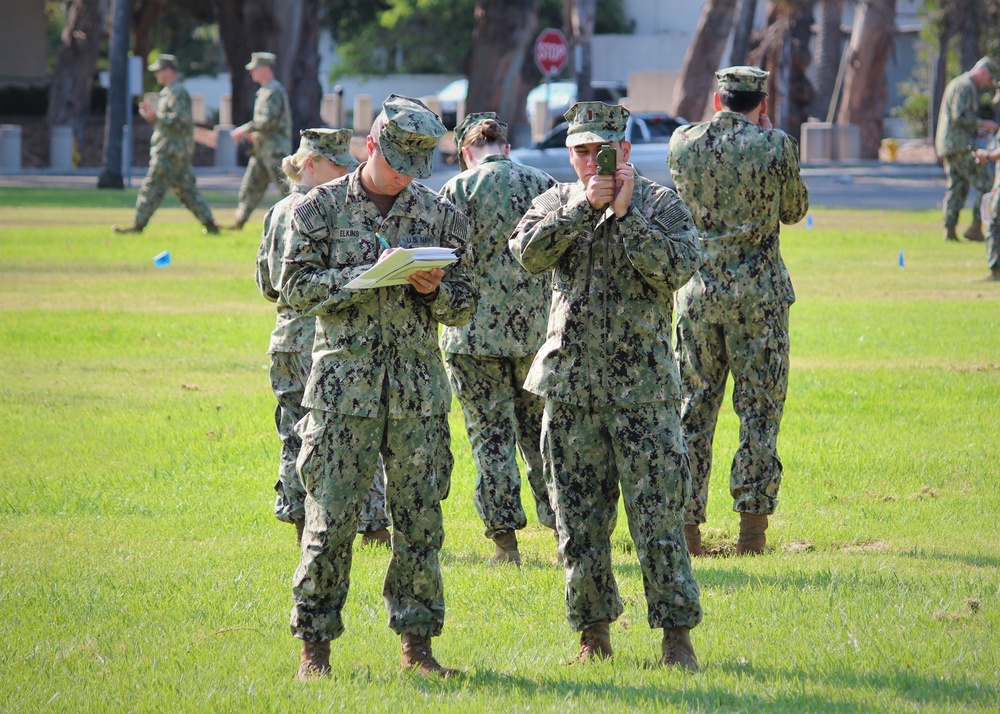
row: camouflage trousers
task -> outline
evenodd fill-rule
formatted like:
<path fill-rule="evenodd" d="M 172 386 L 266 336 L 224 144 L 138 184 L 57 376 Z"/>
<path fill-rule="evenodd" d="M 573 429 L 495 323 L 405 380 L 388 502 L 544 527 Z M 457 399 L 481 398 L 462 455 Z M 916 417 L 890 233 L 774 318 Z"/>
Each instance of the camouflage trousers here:
<path fill-rule="evenodd" d="M 280 195 L 284 197 L 290 193 L 284 174 L 281 169 L 282 156 L 270 156 L 262 159 L 255 156 L 251 156 L 242 180 L 238 196 L 238 204 L 235 215 L 236 222 L 244 224 L 261 201 L 270 183 L 274 183 Z"/>
<path fill-rule="evenodd" d="M 734 376 L 733 407 L 740 421 L 739 444 L 731 467 L 730 488 L 735 511 L 759 514 L 772 514 L 777 506 L 782 470 L 776 444 L 787 391 L 789 364 L 788 306 L 782 306 L 767 321 L 730 325 L 714 324 L 681 315 L 677 321 L 676 342 L 684 396 L 681 415 L 695 491 L 687 512 L 687 523 L 705 523 L 714 434 L 729 372 Z"/>
<path fill-rule="evenodd" d="M 1000 267 L 1000 179 L 994 185 L 990 198 L 988 218 L 984 219 L 986 230 L 987 267 L 991 270 Z M 999 170 L 997 176 L 1000 177 Z"/>
<path fill-rule="evenodd" d="M 160 205 L 168 189 L 172 189 L 182 204 L 192 212 L 201 224 L 208 225 L 215 222 L 210 208 L 198 190 L 195 176 L 188 158 L 173 156 L 161 156 L 154 154 L 151 159 L 147 174 L 143 181 L 138 193 L 134 224 L 144 228 Z"/>
<path fill-rule="evenodd" d="M 296 461 L 301 445 L 301 440 L 295 428 L 310 410 L 301 406 L 305 383 L 308 377 L 311 365 L 311 353 L 277 352 L 271 354 L 270 377 L 272 389 L 276 397 L 275 424 L 282 446 L 280 454 L 278 479 L 274 487 L 276 494 L 274 511 L 277 518 L 285 522 L 302 521 L 305 516 L 304 505 L 305 491 L 296 470 Z M 385 510 L 385 497 L 384 476 L 380 460 L 371 486 L 363 504 L 357 528 L 358 532 L 368 532 L 391 525 Z"/>
<path fill-rule="evenodd" d="M 973 207 L 977 217 L 983 194 L 990 190 L 992 180 L 988 166 L 984 163 L 978 165 L 970 152 L 960 152 L 944 156 L 944 165 L 946 176 L 946 189 L 943 205 L 944 206 L 944 226 L 957 226 L 960 213 L 966 202 L 970 188 L 975 189 Z"/>
<path fill-rule="evenodd" d="M 565 558 L 567 619 L 574 630 L 612 622 L 623 613 L 623 605 L 612 570 L 611 537 L 620 493 L 643 577 L 649 627 L 693 627 L 701 621 L 700 597 L 683 534 L 684 511 L 691 492 L 691 481 L 681 433 L 677 403 L 650 403 L 617 408 L 595 409 L 546 400 L 542 428 L 543 460 L 552 491 L 561 552 Z"/>
<path fill-rule="evenodd" d="M 445 364 L 450 384 L 462 408 L 477 473 L 474 495 L 476 509 L 485 526 L 485 536 L 492 539 L 496 534 L 526 528 L 527 520 L 521 501 L 521 480 L 516 454 L 519 450 L 525 466 L 525 474 L 533 495 L 539 524 L 555 529 L 555 519 L 545 481 L 540 450 L 540 435 L 544 399 L 521 388 L 534 356 L 498 357 L 446 353 Z"/>
<path fill-rule="evenodd" d="M 348 594 L 354 533 L 370 477 L 381 454 L 385 464 L 387 509 L 393 525 L 392 555 L 384 581 L 383 595 L 389 614 L 389 627 L 395 632 L 431 637 L 441 634 L 444 618 L 444 592 L 438 556 L 444 540 L 441 503 L 448 495 L 452 465 L 447 415 L 411 418 L 364 418 L 312 409 L 302 429 L 303 445 L 298 458 L 298 470 L 306 490 L 305 508 L 306 518 L 300 563 L 293 577 L 292 635 L 310 641 L 333 640 L 343 634 L 342 610 Z"/>

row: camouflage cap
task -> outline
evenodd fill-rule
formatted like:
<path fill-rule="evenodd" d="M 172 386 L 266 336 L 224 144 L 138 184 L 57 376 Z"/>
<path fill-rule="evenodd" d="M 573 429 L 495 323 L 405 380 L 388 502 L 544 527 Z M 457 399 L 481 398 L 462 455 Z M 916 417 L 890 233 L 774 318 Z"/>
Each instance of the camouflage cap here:
<path fill-rule="evenodd" d="M 379 126 L 378 135 L 374 138 L 382 155 L 393 170 L 403 175 L 423 179 L 428 178 L 432 172 L 434 150 L 446 130 L 438 116 L 419 100 L 391 93 L 382 106 L 382 110 L 375 124 Z"/>
<path fill-rule="evenodd" d="M 631 112 L 621 105 L 609 105 L 598 101 L 576 102 L 564 115 L 569 125 L 566 143 L 567 147 L 584 144 L 622 141 L 625 137 L 627 119 Z"/>
<path fill-rule="evenodd" d="M 754 66 L 734 66 L 718 70 L 715 75 L 718 83 L 719 92 L 766 92 L 767 80 L 771 73 Z"/>
<path fill-rule="evenodd" d="M 987 56 L 984 56 L 976 62 L 975 68 L 985 67 L 990 74 L 994 85 L 1000 84 L 1000 62 Z"/>
<path fill-rule="evenodd" d="M 160 54 L 153 63 L 148 65 L 148 71 L 155 72 L 165 68 L 178 69 L 178 64 L 176 56 L 171 54 Z"/>
<path fill-rule="evenodd" d="M 252 55 L 251 61 L 244 66 L 248 70 L 253 70 L 259 67 L 266 66 L 273 66 L 276 61 L 276 55 L 270 52 L 254 52 Z"/>
<path fill-rule="evenodd" d="M 461 152 L 465 135 L 475 126 L 488 120 L 495 120 L 499 125 L 503 132 L 505 139 L 508 129 L 508 125 L 500 120 L 498 115 L 494 112 L 474 112 L 466 115 L 460 123 L 456 127 L 454 131 L 454 142 L 458 155 L 461 168 L 465 170 L 467 167 L 464 157 Z"/>
<path fill-rule="evenodd" d="M 349 168 L 356 168 L 360 162 L 350 153 L 350 146 L 353 133 L 351 129 L 310 128 L 300 131 L 300 148 L 307 149 L 320 155 L 335 164 Z"/>

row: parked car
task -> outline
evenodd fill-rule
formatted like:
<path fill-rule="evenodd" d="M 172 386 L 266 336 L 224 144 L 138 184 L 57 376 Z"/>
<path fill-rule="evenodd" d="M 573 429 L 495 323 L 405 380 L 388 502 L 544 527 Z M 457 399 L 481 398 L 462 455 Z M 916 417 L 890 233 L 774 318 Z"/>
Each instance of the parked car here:
<path fill-rule="evenodd" d="M 536 103 L 547 101 L 553 127 L 564 121 L 563 116 L 576 101 L 577 95 L 577 86 L 575 82 L 560 81 L 540 84 L 528 93 L 526 101 L 526 111 L 529 122 L 533 121 Z M 617 104 L 627 93 L 627 86 L 621 82 L 611 81 L 592 81 L 591 86 L 594 93 L 594 99 L 610 104 Z"/>
<path fill-rule="evenodd" d="M 466 99 L 468 88 L 468 79 L 462 78 L 451 82 L 438 92 L 437 96 L 440 108 L 440 114 L 442 122 L 447 129 L 454 129 L 457 122 L 457 115 L 459 102 Z"/>
<path fill-rule="evenodd" d="M 630 161 L 640 175 L 663 185 L 674 187 L 667 163 L 668 142 L 675 129 L 688 123 L 685 119 L 663 113 L 643 112 L 630 114 L 626 126 L 626 138 L 632 144 Z M 577 177 L 569 161 L 569 151 L 565 144 L 569 125 L 565 121 L 549 132 L 543 139 L 526 147 L 511 150 L 510 158 L 519 163 L 536 167 L 545 171 L 559 181 L 569 182 L 576 181 Z"/>

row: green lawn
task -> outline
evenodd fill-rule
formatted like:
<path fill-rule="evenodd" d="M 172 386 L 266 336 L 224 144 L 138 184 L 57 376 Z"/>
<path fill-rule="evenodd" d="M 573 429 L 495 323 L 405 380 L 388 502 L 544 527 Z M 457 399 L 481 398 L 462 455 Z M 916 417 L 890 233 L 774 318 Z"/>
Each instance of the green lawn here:
<path fill-rule="evenodd" d="M 815 210 L 813 228 L 792 227 L 783 232 L 783 251 L 799 297 L 791 312 L 792 372 L 780 447 L 786 471 L 780 506 L 768 534 L 774 552 L 755 559 L 715 558 L 695 561 L 706 618 L 692 636 L 702 667 L 696 675 L 654 667 L 660 636 L 647 627 L 639 568 L 624 526 L 614 534 L 617 575 L 627 611 L 612 628 L 616 659 L 588 666 L 566 666 L 579 645 L 564 621 L 563 572 L 552 564 L 553 538 L 533 521 L 521 536 L 524 568 L 494 567 L 472 503 L 474 472 L 460 412 L 451 414 L 456 468 L 445 509 L 446 541 L 442 555 L 448 614 L 434 650 L 443 663 L 466 673 L 448 682 L 423 681 L 398 672 L 399 642 L 387 626 L 380 590 L 388 552 L 356 549 L 344 636 L 332 645 L 333 678 L 303 686 L 293 679 L 300 647 L 288 631 L 291 575 L 297 563 L 293 529 L 271 516 L 278 449 L 265 355 L 274 308 L 257 295 L 253 275 L 261 208 L 247 230 L 206 238 L 191 215 L 172 203 L 160 210 L 142 236 L 115 236 L 109 224 L 130 222 L 135 192 L 0 189 L 0 636 L 0 712 L 206 711 L 491 712 L 635 711 L 936 712 L 1000 710 L 1000 421 L 1000 285 L 970 282 L 986 272 L 983 245 L 941 242 L 938 213 Z M 722 551 L 733 542 L 738 525 L 727 490 L 738 424 L 727 403 L 719 423 L 706 541 Z M 210 195 L 220 217 L 231 211 L 234 196 Z M 170 249 L 172 266 L 154 268 L 153 255 Z"/>

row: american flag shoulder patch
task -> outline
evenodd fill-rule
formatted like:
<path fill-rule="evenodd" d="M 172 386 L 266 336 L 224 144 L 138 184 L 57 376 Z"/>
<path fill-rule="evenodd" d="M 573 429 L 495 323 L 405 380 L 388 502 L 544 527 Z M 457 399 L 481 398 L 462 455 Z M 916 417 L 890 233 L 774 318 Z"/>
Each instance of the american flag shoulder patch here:
<path fill-rule="evenodd" d="M 324 226 L 325 221 L 314 200 L 305 200 L 297 205 L 294 210 L 295 214 L 295 218 L 301 232 L 308 234 Z"/>
<path fill-rule="evenodd" d="M 684 209 L 684 205 L 678 201 L 653 217 L 653 221 L 662 230 L 666 233 L 671 233 L 688 222 L 688 212 Z"/>

